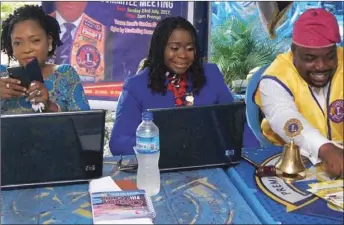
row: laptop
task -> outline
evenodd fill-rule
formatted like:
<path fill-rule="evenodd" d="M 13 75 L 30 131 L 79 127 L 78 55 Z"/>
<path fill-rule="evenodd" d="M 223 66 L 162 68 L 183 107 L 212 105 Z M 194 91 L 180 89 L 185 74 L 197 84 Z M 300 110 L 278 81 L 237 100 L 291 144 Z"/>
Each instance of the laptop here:
<path fill-rule="evenodd" d="M 197 169 L 215 167 L 229 167 L 240 163 L 243 140 L 244 126 L 246 121 L 245 110 L 245 103 L 241 102 L 231 103 L 232 104 L 189 107 L 158 109 L 149 109 L 153 114 L 153 121 L 159 127 L 160 141 L 160 154 L 159 165 L 160 171 L 168 171 Z"/>
<path fill-rule="evenodd" d="M 78 183 L 101 177 L 103 168 L 103 153 L 105 126 L 105 110 L 93 110 L 89 111 L 61 112 L 52 113 L 34 114 L 1 115 L 1 189 L 12 188 Z"/>

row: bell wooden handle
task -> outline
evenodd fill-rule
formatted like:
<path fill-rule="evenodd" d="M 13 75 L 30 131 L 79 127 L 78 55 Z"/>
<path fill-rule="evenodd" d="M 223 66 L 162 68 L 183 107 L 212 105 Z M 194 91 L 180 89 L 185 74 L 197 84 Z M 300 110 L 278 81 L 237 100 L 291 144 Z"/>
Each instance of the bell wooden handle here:
<path fill-rule="evenodd" d="M 264 177 L 275 176 L 279 175 L 280 172 L 276 170 L 275 166 L 261 166 L 257 168 L 255 173 L 256 175 L 256 176 L 260 177 Z"/>

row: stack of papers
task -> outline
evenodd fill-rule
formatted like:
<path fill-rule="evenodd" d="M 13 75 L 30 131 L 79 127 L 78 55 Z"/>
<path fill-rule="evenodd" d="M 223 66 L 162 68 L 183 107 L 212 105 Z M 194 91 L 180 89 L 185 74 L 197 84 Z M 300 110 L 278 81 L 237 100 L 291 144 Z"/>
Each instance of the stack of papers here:
<path fill-rule="evenodd" d="M 341 180 L 336 180 L 321 182 L 310 184 L 308 185 L 311 187 L 308 191 L 314 194 L 323 199 L 329 203 L 342 209 L 344 209 L 343 198 L 344 184 L 343 179 L 339 179 Z"/>

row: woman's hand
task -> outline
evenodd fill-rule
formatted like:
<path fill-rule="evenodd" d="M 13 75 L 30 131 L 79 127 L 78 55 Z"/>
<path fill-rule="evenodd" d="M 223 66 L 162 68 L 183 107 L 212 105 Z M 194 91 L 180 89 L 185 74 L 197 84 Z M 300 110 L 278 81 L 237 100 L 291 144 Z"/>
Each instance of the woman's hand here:
<path fill-rule="evenodd" d="M 21 86 L 20 85 L 21 82 L 19 80 L 11 78 L 6 77 L 2 77 L 0 80 L 0 98 L 5 100 L 6 99 L 10 99 L 16 97 L 21 97 L 26 95 L 26 93 L 27 89 L 25 87 Z"/>
<path fill-rule="evenodd" d="M 55 112 L 60 111 L 60 110 L 59 106 L 55 103 L 49 100 L 49 93 L 47 89 L 42 82 L 35 81 L 31 83 L 30 87 L 27 91 L 28 97 L 27 96 L 27 101 L 31 101 L 34 104 L 43 103 L 44 105 L 44 111 L 49 112 Z"/>
<path fill-rule="evenodd" d="M 43 83 L 37 81 L 33 81 L 30 86 L 28 90 L 25 92 L 28 94 L 27 101 L 31 101 L 33 104 L 37 104 L 41 102 L 47 107 L 49 102 L 49 93 L 47 89 L 44 85 Z"/>

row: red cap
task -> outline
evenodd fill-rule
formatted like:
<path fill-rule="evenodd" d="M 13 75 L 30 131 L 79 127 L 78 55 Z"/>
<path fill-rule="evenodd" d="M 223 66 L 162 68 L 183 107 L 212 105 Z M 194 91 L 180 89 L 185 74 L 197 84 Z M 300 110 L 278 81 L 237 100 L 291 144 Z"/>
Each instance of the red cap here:
<path fill-rule="evenodd" d="M 324 9 L 320 8 L 318 9 L 310 9 L 304 12 L 297 20 L 294 25 L 292 37 L 293 43 L 297 45 L 302 47 L 313 48 L 322 48 L 331 46 L 341 41 L 338 23 L 335 16 L 329 12 Z"/>

